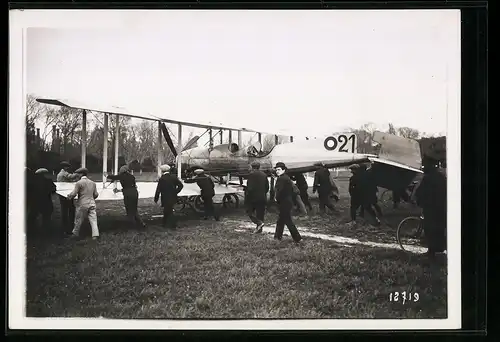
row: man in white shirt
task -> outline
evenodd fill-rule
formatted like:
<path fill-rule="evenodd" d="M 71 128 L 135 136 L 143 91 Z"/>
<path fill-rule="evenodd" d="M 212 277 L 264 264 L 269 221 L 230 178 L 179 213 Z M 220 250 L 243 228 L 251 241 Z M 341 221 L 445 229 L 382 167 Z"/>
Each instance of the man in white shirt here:
<path fill-rule="evenodd" d="M 96 204 L 95 200 L 98 196 L 97 188 L 95 182 L 87 178 L 88 170 L 85 168 L 80 168 L 74 172 L 82 175 L 80 180 L 76 182 L 74 190 L 68 195 L 68 199 L 72 200 L 78 195 L 78 199 L 76 202 L 76 214 L 74 228 L 72 232 L 74 238 L 79 236 L 81 225 L 87 216 L 89 220 L 92 231 L 92 239 L 97 240 L 99 236 L 98 224 L 97 223 Z"/>

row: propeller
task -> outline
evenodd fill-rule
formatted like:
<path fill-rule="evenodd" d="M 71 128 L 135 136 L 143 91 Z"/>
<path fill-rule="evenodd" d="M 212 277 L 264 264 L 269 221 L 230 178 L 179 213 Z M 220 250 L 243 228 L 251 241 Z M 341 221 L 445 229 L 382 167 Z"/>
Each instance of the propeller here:
<path fill-rule="evenodd" d="M 165 123 L 162 123 L 161 125 L 161 129 L 164 137 L 174 157 L 177 157 L 177 151 L 173 144 L 173 143 Z"/>
<path fill-rule="evenodd" d="M 188 141 L 184 147 L 183 146 L 182 152 L 192 148 L 194 148 L 198 146 L 197 142 L 200 137 L 201 136 L 194 136 L 193 138 Z"/>
<path fill-rule="evenodd" d="M 178 154 L 177 150 L 174 145 L 172 139 L 166 126 L 164 122 L 161 125 L 161 129 L 164 137 L 167 143 L 167 144 L 171 151 L 175 158 Z M 197 142 L 200 137 L 198 136 L 194 136 L 193 138 L 189 140 L 183 148 L 181 152 L 192 148 L 197 147 Z"/>

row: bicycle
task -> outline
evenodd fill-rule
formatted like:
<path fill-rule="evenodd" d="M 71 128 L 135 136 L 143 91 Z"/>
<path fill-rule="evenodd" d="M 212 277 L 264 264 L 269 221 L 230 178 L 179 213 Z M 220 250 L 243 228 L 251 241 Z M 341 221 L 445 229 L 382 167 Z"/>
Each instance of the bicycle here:
<path fill-rule="evenodd" d="M 424 240 L 424 233 L 423 229 L 424 219 L 423 215 L 417 216 L 410 216 L 403 219 L 399 224 L 397 230 L 397 241 L 400 246 L 403 250 L 408 252 L 409 250 L 408 246 L 415 246 L 422 247 Z"/>

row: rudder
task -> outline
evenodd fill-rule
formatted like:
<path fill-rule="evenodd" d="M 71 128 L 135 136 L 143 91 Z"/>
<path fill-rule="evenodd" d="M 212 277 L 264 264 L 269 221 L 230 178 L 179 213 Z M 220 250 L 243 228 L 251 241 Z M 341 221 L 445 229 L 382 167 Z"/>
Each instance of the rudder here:
<path fill-rule="evenodd" d="M 421 154 L 419 141 L 377 131 L 374 132 L 372 140 L 379 144 L 377 153 L 379 158 L 402 164 L 415 169 L 421 169 Z"/>

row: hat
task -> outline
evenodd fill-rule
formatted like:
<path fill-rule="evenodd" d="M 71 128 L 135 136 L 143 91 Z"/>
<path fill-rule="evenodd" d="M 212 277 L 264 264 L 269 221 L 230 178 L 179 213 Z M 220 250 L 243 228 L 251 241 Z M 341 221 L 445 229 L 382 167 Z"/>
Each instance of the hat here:
<path fill-rule="evenodd" d="M 129 172 L 129 167 L 127 165 L 123 165 L 121 168 L 120 166 L 119 173 L 120 174 L 124 173 Z"/>
<path fill-rule="evenodd" d="M 195 170 L 194 171 L 195 174 L 200 174 L 204 173 L 204 170 L 200 168 Z"/>
<path fill-rule="evenodd" d="M 36 174 L 45 174 L 50 172 L 45 168 L 40 168 L 36 170 L 35 173 Z"/>
<path fill-rule="evenodd" d="M 162 172 L 166 172 L 170 171 L 170 166 L 166 164 L 160 166 L 160 171 Z"/>
<path fill-rule="evenodd" d="M 76 173 L 85 175 L 88 174 L 88 169 L 84 167 L 80 168 L 79 168 L 74 172 Z"/>
<path fill-rule="evenodd" d="M 277 164 L 276 162 L 275 168 L 280 168 L 284 170 L 286 170 L 286 165 L 282 162 L 278 162 Z"/>
<path fill-rule="evenodd" d="M 260 163 L 256 161 L 251 163 L 251 167 L 254 169 L 259 169 L 260 167 Z"/>
<path fill-rule="evenodd" d="M 61 167 L 70 167 L 71 165 L 70 163 L 66 161 L 62 161 L 60 164 Z"/>

